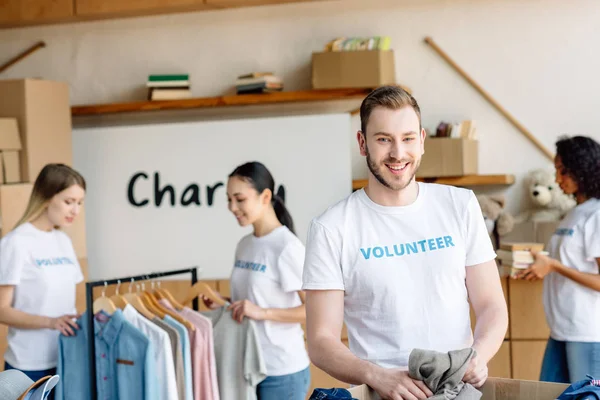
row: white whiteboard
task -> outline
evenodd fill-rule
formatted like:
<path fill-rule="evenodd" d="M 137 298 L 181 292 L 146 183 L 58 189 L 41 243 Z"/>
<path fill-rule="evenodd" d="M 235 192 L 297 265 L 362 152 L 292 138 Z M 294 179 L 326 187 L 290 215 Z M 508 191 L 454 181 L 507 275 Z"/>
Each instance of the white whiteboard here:
<path fill-rule="evenodd" d="M 276 186 L 283 184 L 286 191 L 286 203 L 294 219 L 298 236 L 305 243 L 309 221 L 351 191 L 350 133 L 350 115 L 302 116 L 238 120 L 176 123 L 75 129 L 73 133 L 74 166 L 87 179 L 86 226 L 90 279 L 97 280 L 198 266 L 202 268 L 202 279 L 227 279 L 231 271 L 236 243 L 244 235 L 251 232 L 251 227 L 241 228 L 227 209 L 225 186 L 220 186 L 214 191 L 213 204 L 208 206 L 207 185 L 212 187 L 220 182 L 226 184 L 227 176 L 236 166 L 248 161 L 261 161 L 273 173 Z M 160 188 L 171 184 L 176 196 L 175 206 L 171 206 L 170 192 L 166 193 L 159 207 L 155 205 L 154 174 L 158 172 L 160 176 Z M 192 184 L 198 184 L 200 205 L 194 203 L 183 206 L 180 200 L 185 188 Z M 131 204 L 127 196 L 131 178 L 137 173 L 142 173 L 133 186 L 134 202 L 141 203 L 147 200 L 146 205 L 138 207 Z M 194 193 L 192 187 L 184 198 L 189 201 Z"/>

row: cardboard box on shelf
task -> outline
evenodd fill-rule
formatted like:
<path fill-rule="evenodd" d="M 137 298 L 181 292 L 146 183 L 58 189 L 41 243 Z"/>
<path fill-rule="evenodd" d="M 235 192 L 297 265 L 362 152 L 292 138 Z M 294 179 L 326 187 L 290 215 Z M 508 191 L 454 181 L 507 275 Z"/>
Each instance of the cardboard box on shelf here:
<path fill-rule="evenodd" d="M 48 163 L 64 163 L 72 166 L 72 133 L 71 116 L 68 85 L 65 83 L 34 79 L 21 79 L 17 80 L 0 80 L 0 117 L 17 119 L 22 147 L 20 158 L 21 167 L 20 171 L 22 182 L 34 182 L 41 169 Z"/>
<path fill-rule="evenodd" d="M 19 133 L 17 120 L 14 118 L 0 118 L 0 183 L 17 183 L 21 182 L 21 175 L 20 152 L 22 146 Z"/>
<path fill-rule="evenodd" d="M 527 221 L 521 223 L 515 224 L 513 230 L 501 238 L 502 243 L 528 242 L 543 243 L 545 248 L 559 224 L 559 221 L 538 222 L 532 221 Z"/>
<path fill-rule="evenodd" d="M 549 400 L 557 398 L 570 385 L 553 383 L 497 378 L 489 378 L 480 390 L 482 394 L 481 400 Z M 373 390 L 364 385 L 349 389 L 353 397 L 358 400 L 379 400 L 380 398 Z"/>
<path fill-rule="evenodd" d="M 416 176 L 420 178 L 426 178 L 456 176 L 473 175 L 478 173 L 478 140 L 459 138 L 426 138 L 424 145 L 425 151 L 420 166 L 417 172 Z"/>
<path fill-rule="evenodd" d="M 371 51 L 355 51 L 315 52 L 312 56 L 312 89 L 366 88 L 375 88 L 384 84 L 396 84 L 394 57 L 393 51 L 369 50 Z"/>

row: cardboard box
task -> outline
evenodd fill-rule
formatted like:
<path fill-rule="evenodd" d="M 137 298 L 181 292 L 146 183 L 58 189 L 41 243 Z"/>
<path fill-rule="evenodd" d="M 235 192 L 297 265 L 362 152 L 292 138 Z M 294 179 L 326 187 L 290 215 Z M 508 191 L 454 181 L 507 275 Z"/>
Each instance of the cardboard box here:
<path fill-rule="evenodd" d="M 20 138 L 17 120 L 16 118 L 0 118 L 0 150 L 22 150 L 22 144 Z"/>
<path fill-rule="evenodd" d="M 21 177 L 24 182 L 34 182 L 41 169 L 47 164 L 57 162 L 72 165 L 72 133 L 71 116 L 68 85 L 64 83 L 33 79 L 22 79 L 20 80 L 6 80 L 0 81 L 0 117 L 11 118 L 16 118 L 18 122 L 19 132 L 23 149 L 21 155 Z"/>
<path fill-rule="evenodd" d="M 489 378 L 481 389 L 482 395 L 481 400 L 551 400 L 557 398 L 569 385 L 563 384 L 518 380 L 495 378 Z M 379 400 L 380 398 L 373 390 L 364 385 L 350 389 L 352 396 L 359 400 Z"/>
<path fill-rule="evenodd" d="M 430 138 L 426 138 L 424 145 L 425 151 L 420 166 L 416 174 L 418 178 L 428 178 L 454 176 L 474 175 L 478 173 L 478 140 L 458 138 Z"/>
<path fill-rule="evenodd" d="M 396 84 L 394 54 L 392 50 L 385 51 L 374 50 L 370 51 L 356 51 L 322 52 L 312 53 L 312 89 L 364 88 L 374 88 L 387 84 Z"/>
<path fill-rule="evenodd" d="M 550 331 L 545 316 L 543 304 L 543 281 L 532 281 L 509 279 L 509 308 L 511 339 L 541 339 L 545 340 L 549 337 Z"/>
<path fill-rule="evenodd" d="M 22 182 L 21 177 L 20 152 L 16 150 L 7 150 L 0 153 L 2 165 L 2 183 L 10 184 L 13 183 L 18 183 Z"/>
<path fill-rule="evenodd" d="M 511 363 L 511 356 L 510 341 L 504 341 L 496 355 L 492 358 L 488 364 L 488 374 L 490 377 L 507 378 L 512 378 Z"/>
<path fill-rule="evenodd" d="M 528 221 L 516 224 L 515 223 L 513 230 L 501 238 L 501 243 L 520 242 L 529 242 L 542 243 L 546 246 L 559 225 L 559 221 L 553 222 L 540 222 Z"/>
<path fill-rule="evenodd" d="M 512 353 L 512 364 L 513 378 L 527 380 L 539 380 L 543 358 L 547 342 L 546 340 L 528 341 L 516 341 L 511 341 Z"/>
<path fill-rule="evenodd" d="M 4 235 L 13 229 L 19 220 L 23 215 L 27 206 L 33 186 L 30 182 L 21 184 L 5 185 L 0 185 L 0 219 L 2 230 L 2 235 Z M 70 237 L 75 251 L 78 258 L 87 258 L 87 253 L 85 223 L 85 211 L 83 208 L 75 221 L 69 228 L 64 229 L 65 233 Z"/>

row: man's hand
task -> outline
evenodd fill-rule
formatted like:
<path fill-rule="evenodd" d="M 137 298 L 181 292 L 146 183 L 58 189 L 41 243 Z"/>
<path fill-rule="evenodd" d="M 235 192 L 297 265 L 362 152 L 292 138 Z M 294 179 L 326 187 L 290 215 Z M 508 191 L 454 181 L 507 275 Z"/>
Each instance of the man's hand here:
<path fill-rule="evenodd" d="M 414 380 L 409 377 L 408 371 L 404 371 L 396 369 L 381 369 L 369 384 L 384 400 L 419 400 L 426 399 L 434 395 L 423 381 Z"/>
<path fill-rule="evenodd" d="M 471 359 L 468 367 L 463 378 L 463 381 L 472 385 L 477 388 L 481 387 L 485 382 L 488 376 L 488 368 L 486 364 L 482 362 L 480 357 L 476 353 Z"/>

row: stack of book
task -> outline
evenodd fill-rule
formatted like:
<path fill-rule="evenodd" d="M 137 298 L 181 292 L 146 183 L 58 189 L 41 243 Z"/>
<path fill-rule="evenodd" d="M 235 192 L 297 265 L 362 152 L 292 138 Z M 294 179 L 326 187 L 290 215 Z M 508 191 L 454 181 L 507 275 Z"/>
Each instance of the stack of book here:
<path fill-rule="evenodd" d="M 441 122 L 436 129 L 435 137 L 446 138 L 456 138 L 471 139 L 476 140 L 477 138 L 476 124 L 475 120 L 466 120 L 459 123 L 455 123 Z"/>
<path fill-rule="evenodd" d="M 255 72 L 239 76 L 236 81 L 236 90 L 237 94 L 264 93 L 283 91 L 283 82 L 281 78 L 276 76 L 270 72 Z"/>
<path fill-rule="evenodd" d="M 185 74 L 181 74 L 179 75 L 149 75 L 146 85 L 148 89 L 148 100 L 174 100 L 191 98 L 192 96 L 190 86 L 189 75 Z"/>
<path fill-rule="evenodd" d="M 540 254 L 548 255 L 548 253 L 543 250 L 545 244 L 537 243 L 503 243 L 497 251 L 497 257 L 501 264 L 499 267 L 501 276 L 508 276 L 514 278 L 520 273 L 529 268 L 530 265 L 534 263 L 535 259 L 531 251 L 541 252 Z"/>

